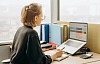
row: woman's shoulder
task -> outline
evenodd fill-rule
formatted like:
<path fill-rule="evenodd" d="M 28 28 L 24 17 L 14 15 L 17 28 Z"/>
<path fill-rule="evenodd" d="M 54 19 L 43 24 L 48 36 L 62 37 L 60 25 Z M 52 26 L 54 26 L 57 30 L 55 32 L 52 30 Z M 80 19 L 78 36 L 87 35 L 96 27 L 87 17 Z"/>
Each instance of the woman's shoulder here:
<path fill-rule="evenodd" d="M 36 29 L 35 31 L 32 27 L 22 26 L 23 27 L 19 27 L 19 31 L 23 31 L 21 32 L 25 33 L 29 35 L 30 34 L 37 34 Z"/>
<path fill-rule="evenodd" d="M 27 30 L 27 34 L 36 35 L 38 35 L 37 31 L 33 29 L 28 28 Z"/>
<path fill-rule="evenodd" d="M 28 29 L 27 32 L 30 33 L 37 33 L 37 31 L 33 29 Z"/>

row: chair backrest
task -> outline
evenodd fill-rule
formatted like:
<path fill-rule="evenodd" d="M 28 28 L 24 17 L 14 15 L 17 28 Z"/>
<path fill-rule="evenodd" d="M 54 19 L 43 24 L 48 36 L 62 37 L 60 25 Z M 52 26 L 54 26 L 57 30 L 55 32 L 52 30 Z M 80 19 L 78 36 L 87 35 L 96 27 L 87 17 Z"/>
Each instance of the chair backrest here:
<path fill-rule="evenodd" d="M 2 64 L 10 64 L 10 59 L 6 59 L 2 61 Z"/>
<path fill-rule="evenodd" d="M 9 59 L 10 57 L 10 46 L 8 45 L 2 45 L 4 46 L 0 46 L 0 64 L 2 64 L 2 60 Z"/>

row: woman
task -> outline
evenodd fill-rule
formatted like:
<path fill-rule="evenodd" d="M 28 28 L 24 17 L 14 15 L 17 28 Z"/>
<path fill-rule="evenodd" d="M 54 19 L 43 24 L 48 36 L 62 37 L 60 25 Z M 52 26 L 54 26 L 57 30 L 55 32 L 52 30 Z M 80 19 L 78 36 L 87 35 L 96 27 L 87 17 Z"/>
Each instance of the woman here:
<path fill-rule="evenodd" d="M 62 54 L 62 51 L 59 51 L 55 52 L 55 54 L 51 56 L 47 55 L 45 55 L 42 51 L 40 44 L 39 38 L 37 33 L 34 29 L 34 27 L 39 26 L 42 20 L 42 9 L 41 5 L 40 5 L 36 3 L 33 3 L 29 5 L 24 7 L 21 12 L 21 20 L 23 24 L 23 26 L 18 29 L 14 37 L 12 48 L 11 60 L 11 64 L 49 64 L 59 56 L 63 55 Z"/>

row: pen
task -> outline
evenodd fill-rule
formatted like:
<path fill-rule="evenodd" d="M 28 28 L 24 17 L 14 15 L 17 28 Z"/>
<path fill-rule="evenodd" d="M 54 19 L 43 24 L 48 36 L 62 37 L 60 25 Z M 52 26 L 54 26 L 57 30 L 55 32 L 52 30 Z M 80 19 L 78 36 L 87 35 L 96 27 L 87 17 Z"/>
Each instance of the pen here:
<path fill-rule="evenodd" d="M 64 47 L 60 50 L 62 50 L 66 47 Z"/>

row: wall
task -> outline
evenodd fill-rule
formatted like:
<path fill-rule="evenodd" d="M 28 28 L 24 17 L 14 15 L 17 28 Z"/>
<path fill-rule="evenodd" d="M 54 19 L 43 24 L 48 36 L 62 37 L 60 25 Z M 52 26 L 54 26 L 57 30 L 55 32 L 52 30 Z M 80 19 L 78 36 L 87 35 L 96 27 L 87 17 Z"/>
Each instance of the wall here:
<path fill-rule="evenodd" d="M 89 47 L 91 51 L 98 53 L 100 53 L 100 24 L 88 24 L 88 40 L 87 47 Z"/>

